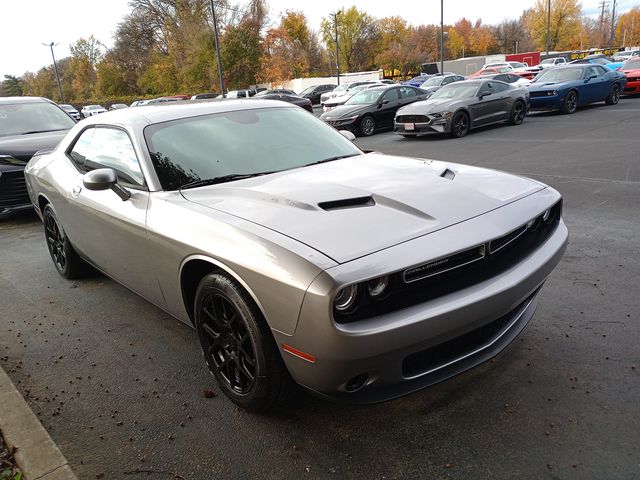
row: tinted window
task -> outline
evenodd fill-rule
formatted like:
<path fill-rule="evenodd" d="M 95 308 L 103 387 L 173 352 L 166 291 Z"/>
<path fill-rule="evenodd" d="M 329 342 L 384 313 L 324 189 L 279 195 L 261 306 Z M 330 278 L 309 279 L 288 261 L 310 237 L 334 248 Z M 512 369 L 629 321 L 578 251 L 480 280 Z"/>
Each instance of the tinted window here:
<path fill-rule="evenodd" d="M 478 96 L 488 93 L 492 94 L 494 91 L 493 85 L 495 85 L 491 82 L 486 82 L 488 83 L 483 84 L 479 90 Z"/>
<path fill-rule="evenodd" d="M 12 135 L 21 135 L 30 133 L 54 131 L 67 130 L 71 128 L 75 123 L 69 116 L 69 115 L 55 105 L 48 102 L 35 102 L 31 103 L 26 103 L 4 104 L 0 105 L 0 137 Z"/>
<path fill-rule="evenodd" d="M 152 125 L 145 128 L 144 133 L 153 164 L 163 189 L 175 190 L 188 183 L 233 174 L 248 174 L 277 171 L 302 167 L 311 163 L 339 156 L 360 155 L 361 151 L 331 127 L 300 108 L 292 106 L 283 108 L 266 108 L 228 112 L 188 118 Z"/>
<path fill-rule="evenodd" d="M 70 157 L 76 166 L 83 172 L 101 168 L 113 168 L 118 173 L 119 181 L 129 185 L 138 186 L 144 185 L 144 179 L 132 144 L 127 134 L 121 130 L 110 128 L 91 128 L 83 132 L 75 143 L 70 153 Z"/>
<path fill-rule="evenodd" d="M 394 88 L 387 91 L 384 95 L 383 100 L 388 100 L 389 102 L 393 102 L 398 100 L 399 98 L 399 88 Z"/>
<path fill-rule="evenodd" d="M 413 89 L 408 87 L 401 87 L 400 90 L 400 94 L 402 98 L 406 98 L 413 97 L 417 96 L 417 92 Z"/>
<path fill-rule="evenodd" d="M 588 78 L 593 75 L 599 75 L 599 70 L 595 67 L 593 66 L 586 69 L 585 68 L 584 78 Z"/>
<path fill-rule="evenodd" d="M 493 83 L 493 92 L 495 93 L 502 92 L 508 89 L 509 88 L 506 84 L 498 82 L 494 82 L 496 83 Z"/>
<path fill-rule="evenodd" d="M 508 82 L 509 80 L 509 75 L 503 74 L 499 75 L 497 75 L 493 78 L 496 80 Z"/>

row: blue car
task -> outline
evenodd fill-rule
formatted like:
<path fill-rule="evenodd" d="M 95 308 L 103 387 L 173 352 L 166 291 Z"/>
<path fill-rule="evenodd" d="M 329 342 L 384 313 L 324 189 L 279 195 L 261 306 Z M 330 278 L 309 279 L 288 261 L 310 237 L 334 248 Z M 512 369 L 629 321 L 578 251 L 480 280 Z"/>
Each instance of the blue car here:
<path fill-rule="evenodd" d="M 541 72 L 532 82 L 528 88 L 532 110 L 559 110 L 564 113 L 569 114 L 574 113 L 578 107 L 586 104 L 603 101 L 608 105 L 616 105 L 626 84 L 626 77 L 622 72 L 610 70 L 600 65 L 590 64 L 578 64 L 553 68 Z"/>
<path fill-rule="evenodd" d="M 434 76 L 435 75 L 424 74 L 426 75 L 421 75 L 414 77 L 407 81 L 403 82 L 403 85 L 408 85 L 416 87 L 420 87 L 425 81 Z"/>
<path fill-rule="evenodd" d="M 595 64 L 604 66 L 612 70 L 617 70 L 621 68 L 624 62 L 613 62 L 603 55 L 592 55 L 581 59 L 570 62 L 570 64 Z"/>

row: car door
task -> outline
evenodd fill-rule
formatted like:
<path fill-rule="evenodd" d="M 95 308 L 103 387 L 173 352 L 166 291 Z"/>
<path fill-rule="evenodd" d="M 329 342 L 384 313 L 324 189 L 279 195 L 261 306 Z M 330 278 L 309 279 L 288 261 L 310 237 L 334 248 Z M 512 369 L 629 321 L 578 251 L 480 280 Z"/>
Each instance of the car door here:
<path fill-rule="evenodd" d="M 162 304 L 163 300 L 154 271 L 153 260 L 150 255 L 146 232 L 146 218 L 149 196 L 144 177 L 133 145 L 127 132 L 119 128 L 101 127 L 85 129 L 66 154 L 78 170 L 76 181 L 68 195 L 68 219 L 65 226 L 77 249 L 101 270 L 156 304 Z M 82 182 L 84 173 L 99 168 L 112 168 L 118 173 L 118 182 L 132 194 L 125 202 L 111 190 L 92 191 L 84 187 Z"/>
<path fill-rule="evenodd" d="M 386 91 L 379 100 L 379 104 L 374 113 L 374 116 L 377 126 L 381 128 L 392 126 L 396 111 L 401 107 L 400 91 L 400 87 L 395 87 Z"/>
<path fill-rule="evenodd" d="M 609 94 L 613 85 L 614 81 L 616 75 L 613 70 L 599 65 L 593 67 L 596 69 L 596 73 L 598 77 L 594 79 L 596 87 L 594 89 L 594 101 L 603 101 Z"/>
<path fill-rule="evenodd" d="M 505 89 L 499 89 L 498 85 L 507 86 L 499 82 L 488 81 L 483 83 L 478 92 L 478 96 L 476 101 L 470 108 L 472 112 L 472 126 L 478 126 L 490 124 L 503 118 L 505 113 L 508 95 Z"/>
<path fill-rule="evenodd" d="M 604 79 L 599 71 L 599 67 L 595 65 L 591 65 L 584 70 L 582 79 L 583 83 L 579 90 L 579 100 L 581 104 L 591 103 L 599 100 L 599 93 L 603 86 Z"/>

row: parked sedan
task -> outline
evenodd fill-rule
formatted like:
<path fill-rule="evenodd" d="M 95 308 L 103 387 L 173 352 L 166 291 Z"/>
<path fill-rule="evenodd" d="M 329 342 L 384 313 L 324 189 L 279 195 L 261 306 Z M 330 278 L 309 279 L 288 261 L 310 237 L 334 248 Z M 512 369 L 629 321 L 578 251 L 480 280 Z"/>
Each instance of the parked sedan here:
<path fill-rule="evenodd" d="M 323 112 L 328 112 L 334 109 L 339 106 L 343 105 L 351 98 L 358 93 L 364 90 L 375 87 L 383 86 L 385 84 L 379 83 L 370 83 L 356 86 L 349 90 L 346 94 L 337 96 L 325 101 L 323 105 Z"/>
<path fill-rule="evenodd" d="M 510 84 L 518 86 L 523 87 L 530 85 L 531 81 L 525 78 L 519 74 L 514 71 L 513 73 L 491 74 L 481 76 L 476 78 L 483 79 L 491 79 L 501 81 Z"/>
<path fill-rule="evenodd" d="M 125 104 L 120 103 L 116 103 L 111 105 L 110 110 L 116 110 L 126 108 L 128 108 L 129 107 Z"/>
<path fill-rule="evenodd" d="M 266 89 L 257 93 L 255 96 L 258 97 L 264 97 L 265 95 L 274 94 L 280 94 L 297 96 L 297 93 L 295 91 L 288 89 L 280 88 L 282 89 Z"/>
<path fill-rule="evenodd" d="M 0 218 L 19 212 L 32 209 L 31 203 L 28 196 L 23 172 L 26 164 L 37 151 L 54 148 L 64 136 L 76 123 L 64 110 L 54 103 L 47 99 L 35 97 L 0 97 Z"/>
<path fill-rule="evenodd" d="M 254 98 L 258 98 L 266 100 L 277 100 L 282 101 L 296 105 L 312 113 L 313 113 L 313 107 L 311 102 L 309 99 L 300 97 L 293 95 L 270 93 L 272 94 L 268 94 L 252 97 Z"/>
<path fill-rule="evenodd" d="M 627 82 L 625 87 L 623 91 L 625 95 L 626 94 L 640 94 L 640 57 L 633 57 L 624 63 L 621 72 L 625 75 Z"/>
<path fill-rule="evenodd" d="M 83 107 L 80 112 L 83 118 L 85 118 L 107 112 L 105 108 L 100 105 L 90 105 Z"/>
<path fill-rule="evenodd" d="M 434 76 L 425 81 L 420 87 L 423 90 L 430 94 L 435 92 L 445 85 L 459 81 L 465 80 L 465 77 L 455 74 L 445 75 Z"/>
<path fill-rule="evenodd" d="M 74 119 L 74 120 L 79 121 L 81 118 L 80 114 L 76 108 L 69 104 L 59 104 L 58 106 Z"/>
<path fill-rule="evenodd" d="M 320 103 L 324 106 L 327 101 L 340 97 L 348 98 L 352 96 L 352 90 L 357 87 L 363 85 L 378 83 L 373 81 L 359 81 L 357 82 L 353 82 L 345 83 L 338 85 L 335 89 L 330 92 L 326 92 L 321 95 Z"/>
<path fill-rule="evenodd" d="M 403 85 L 407 85 L 415 87 L 419 87 L 426 81 L 430 78 L 434 76 L 435 75 L 427 74 L 422 74 L 424 75 L 419 75 L 412 78 L 403 82 Z"/>
<path fill-rule="evenodd" d="M 534 80 L 528 88 L 532 109 L 543 110 L 559 110 L 563 113 L 570 114 L 575 112 L 579 106 L 604 100 L 607 105 L 616 105 L 626 84 L 626 78 L 622 72 L 610 70 L 600 65 L 586 64 L 584 65 L 570 65 L 542 71 Z"/>
<path fill-rule="evenodd" d="M 321 85 L 317 85 L 311 86 L 302 91 L 299 96 L 305 98 L 311 99 L 313 105 L 320 104 L 321 94 L 333 91 L 337 86 L 333 84 L 323 84 Z"/>
<path fill-rule="evenodd" d="M 428 94 L 420 89 L 414 87 L 397 85 L 372 88 L 360 92 L 349 99 L 344 105 L 322 114 L 320 118 L 332 126 L 340 130 L 348 130 L 363 136 L 369 136 L 380 130 L 393 127 L 393 121 L 396 111 L 400 108 L 411 103 L 428 98 Z"/>
<path fill-rule="evenodd" d="M 195 329 L 206 363 L 226 396 L 243 408 L 262 411 L 282 401 L 294 381 L 323 396 L 354 403 L 373 403 L 405 395 L 446 379 L 492 358 L 510 344 L 533 317 L 540 289 L 561 258 L 569 235 L 561 217 L 562 201 L 558 192 L 538 181 L 466 165 L 362 152 L 358 147 L 312 115 L 284 102 L 254 101 L 188 103 L 120 110 L 87 120 L 74 127 L 54 152 L 32 159 L 26 170 L 31 200 L 43 220 L 46 243 L 55 269 L 65 278 L 78 278 L 89 263 Z M 86 322 L 100 321 L 87 312 Z M 83 295 L 79 288 L 68 295 Z"/>
<path fill-rule="evenodd" d="M 498 81 L 474 79 L 455 83 L 444 86 L 425 101 L 417 102 L 401 109 L 397 112 L 394 123 L 396 133 L 405 137 L 419 136 L 429 133 L 450 133 L 455 137 L 463 137 L 473 128 L 505 121 L 515 126 L 522 123 L 527 112 L 529 102 L 528 93 L 522 88 Z"/>

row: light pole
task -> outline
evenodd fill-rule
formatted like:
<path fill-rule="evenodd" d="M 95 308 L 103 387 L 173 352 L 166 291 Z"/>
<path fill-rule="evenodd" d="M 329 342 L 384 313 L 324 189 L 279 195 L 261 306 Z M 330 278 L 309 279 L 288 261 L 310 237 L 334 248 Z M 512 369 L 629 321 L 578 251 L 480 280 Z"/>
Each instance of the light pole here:
<path fill-rule="evenodd" d="M 61 103 L 64 103 L 64 99 L 62 91 L 61 86 L 57 65 L 54 54 L 53 49 L 54 46 L 59 45 L 53 42 L 48 43 L 50 44 L 42 43 L 42 45 L 50 47 L 52 57 L 53 61 L 55 74 L 60 97 L 61 101 Z"/>
<path fill-rule="evenodd" d="M 440 38 L 440 72 L 443 76 L 444 74 L 444 61 L 443 44 L 444 44 L 443 40 L 444 36 L 443 25 L 443 1 L 445 0 L 441 0 L 441 7 Z"/>
<path fill-rule="evenodd" d="M 218 32 L 217 21 L 215 12 L 214 1 L 210 0 L 214 32 L 214 39 L 216 51 L 219 77 L 222 98 L 226 97 L 225 96 L 225 89 L 223 76 L 223 72 L 221 60 L 221 55 L 219 43 L 219 37 Z"/>
<path fill-rule="evenodd" d="M 336 66 L 337 80 L 337 84 L 340 85 L 340 73 L 339 54 L 338 31 L 338 15 L 342 13 L 342 9 L 336 12 L 329 15 L 333 17 L 334 23 L 335 42 L 336 46 Z"/>
<path fill-rule="evenodd" d="M 549 55 L 550 47 L 550 27 L 551 7 L 551 0 L 548 0 L 547 5 L 547 39 L 546 44 L 547 56 Z"/>

